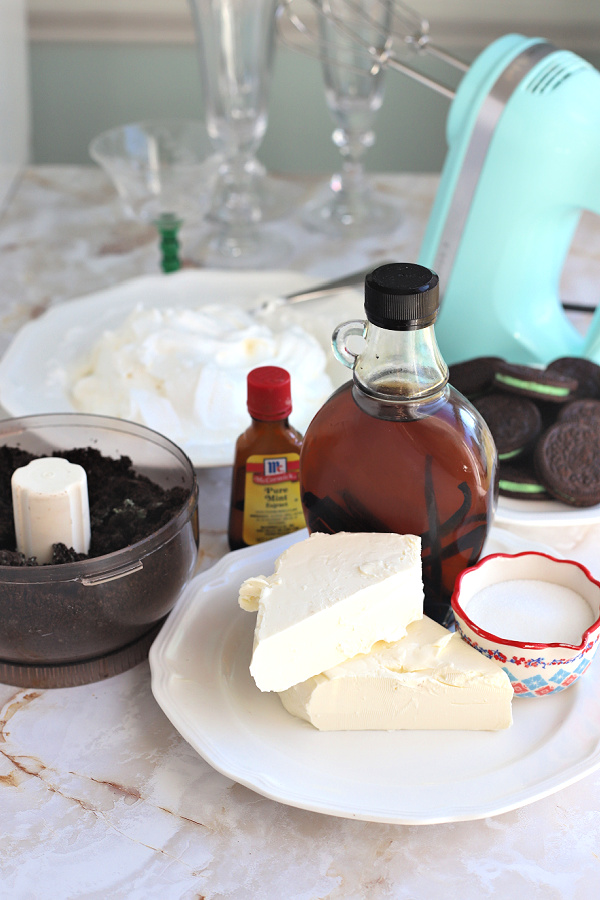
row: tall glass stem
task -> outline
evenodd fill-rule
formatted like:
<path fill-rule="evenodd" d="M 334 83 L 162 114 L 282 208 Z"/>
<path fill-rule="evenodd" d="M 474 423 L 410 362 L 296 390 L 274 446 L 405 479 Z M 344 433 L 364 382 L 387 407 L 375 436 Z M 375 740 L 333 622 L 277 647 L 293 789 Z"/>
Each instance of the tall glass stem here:
<path fill-rule="evenodd" d="M 275 19 L 277 0 L 189 0 L 194 20 L 202 80 L 207 129 L 214 148 L 222 159 L 209 218 L 218 226 L 212 246 L 217 255 L 211 262 L 219 264 L 268 265 L 280 259 L 282 248 L 276 237 L 262 235 L 257 226 L 263 219 L 259 182 L 265 172 L 255 156 L 267 128 L 267 107 L 275 44 Z"/>
<path fill-rule="evenodd" d="M 336 216 L 342 226 L 360 225 L 368 215 L 370 203 L 373 202 L 371 189 L 365 172 L 363 160 L 366 152 L 374 143 L 375 137 L 373 130 L 363 131 L 352 130 L 350 126 L 345 129 L 339 128 L 334 131 L 332 138 L 339 150 L 342 157 L 341 173 L 333 175 L 329 185 L 335 196 Z"/>
<path fill-rule="evenodd" d="M 327 106 L 336 125 L 332 138 L 342 157 L 341 171 L 333 176 L 326 191 L 307 207 L 303 220 L 310 227 L 333 234 L 342 234 L 353 228 L 365 233 L 382 231 L 397 222 L 397 212 L 373 195 L 364 171 L 363 160 L 365 153 L 375 142 L 374 122 L 383 102 L 384 70 L 373 68 L 373 60 L 364 45 L 382 46 L 390 34 L 392 19 L 392 0 L 319 0 L 319 45 Z"/>

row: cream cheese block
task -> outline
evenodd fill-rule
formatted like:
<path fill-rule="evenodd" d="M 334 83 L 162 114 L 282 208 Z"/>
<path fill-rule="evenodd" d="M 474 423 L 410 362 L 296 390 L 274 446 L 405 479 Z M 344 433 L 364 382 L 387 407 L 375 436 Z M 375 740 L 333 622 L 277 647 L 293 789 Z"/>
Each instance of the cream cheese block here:
<path fill-rule="evenodd" d="M 377 641 L 396 641 L 406 634 L 407 625 L 423 615 L 423 590 L 421 568 L 421 544 L 418 536 L 381 533 L 315 534 L 291 546 L 275 562 L 275 574 L 250 578 L 242 583 L 239 593 L 239 604 L 244 609 L 258 612 L 250 671 L 260 691 L 283 691 L 358 654 L 368 652 Z"/>
<path fill-rule="evenodd" d="M 396 730 L 400 729 L 499 730 L 511 726 L 513 690 L 508 676 L 500 666 L 428 617 L 424 617 L 408 626 L 407 635 L 395 643 L 377 643 L 368 654 L 361 654 L 279 694 L 288 713 L 307 721 L 320 730 Z"/>

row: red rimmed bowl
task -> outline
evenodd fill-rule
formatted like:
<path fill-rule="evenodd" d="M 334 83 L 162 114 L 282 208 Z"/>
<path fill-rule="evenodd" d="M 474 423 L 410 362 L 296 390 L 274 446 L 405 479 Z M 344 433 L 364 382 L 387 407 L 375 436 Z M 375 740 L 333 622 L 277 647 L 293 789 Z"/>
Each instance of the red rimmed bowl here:
<path fill-rule="evenodd" d="M 517 696 L 537 697 L 561 691 L 575 683 L 588 668 L 597 649 L 600 636 L 600 585 L 584 566 L 574 561 L 557 559 L 538 552 L 525 552 L 517 554 L 496 554 L 488 556 L 459 576 L 451 601 L 457 628 L 463 639 L 489 658 L 496 660 L 507 673 Z"/>

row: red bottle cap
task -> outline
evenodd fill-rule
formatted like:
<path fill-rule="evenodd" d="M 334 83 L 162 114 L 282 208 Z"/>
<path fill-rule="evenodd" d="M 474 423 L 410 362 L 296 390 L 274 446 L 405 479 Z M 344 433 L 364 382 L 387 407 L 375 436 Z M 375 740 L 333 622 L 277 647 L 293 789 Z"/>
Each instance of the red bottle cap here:
<path fill-rule="evenodd" d="M 291 394 L 291 381 L 289 373 L 285 369 L 274 366 L 263 366 L 254 369 L 247 375 L 247 407 L 252 418 L 265 421 L 274 421 L 287 418 L 292 411 Z"/>

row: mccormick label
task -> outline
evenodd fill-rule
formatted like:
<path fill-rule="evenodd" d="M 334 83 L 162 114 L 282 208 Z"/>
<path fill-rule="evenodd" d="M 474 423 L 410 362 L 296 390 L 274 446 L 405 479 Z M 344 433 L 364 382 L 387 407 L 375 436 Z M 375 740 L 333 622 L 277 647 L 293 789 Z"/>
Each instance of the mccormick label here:
<path fill-rule="evenodd" d="M 277 455 L 253 455 L 248 458 L 246 464 L 243 533 L 243 539 L 246 544 L 257 544 L 306 527 L 300 499 L 299 476 L 299 456 L 296 452 Z"/>

